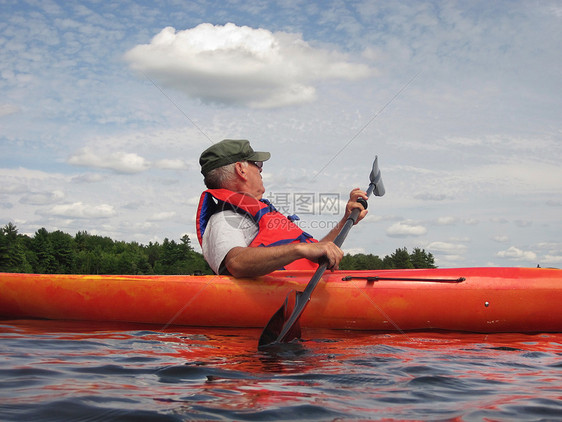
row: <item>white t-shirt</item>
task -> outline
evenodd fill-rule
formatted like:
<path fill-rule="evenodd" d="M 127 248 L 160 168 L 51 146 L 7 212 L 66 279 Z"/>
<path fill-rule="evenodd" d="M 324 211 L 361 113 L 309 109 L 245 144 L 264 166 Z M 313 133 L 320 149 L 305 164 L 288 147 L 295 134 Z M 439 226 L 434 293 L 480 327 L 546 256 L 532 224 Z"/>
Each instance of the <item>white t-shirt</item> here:
<path fill-rule="evenodd" d="M 210 218 L 203 235 L 202 244 L 202 252 L 204 257 L 214 272 L 218 274 L 222 263 L 228 252 L 235 247 L 247 247 L 258 234 L 258 225 L 248 216 L 230 210 L 227 210 L 213 214 Z"/>

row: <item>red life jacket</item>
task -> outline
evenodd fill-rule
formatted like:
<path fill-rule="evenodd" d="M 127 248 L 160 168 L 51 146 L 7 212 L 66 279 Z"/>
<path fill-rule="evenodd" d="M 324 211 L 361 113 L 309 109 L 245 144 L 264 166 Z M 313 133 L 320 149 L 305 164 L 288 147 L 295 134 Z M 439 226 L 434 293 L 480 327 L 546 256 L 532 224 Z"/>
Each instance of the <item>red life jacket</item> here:
<path fill-rule="evenodd" d="M 254 247 L 266 247 L 301 242 L 312 243 L 317 242 L 312 236 L 302 230 L 287 217 L 276 210 L 274 206 L 264 199 L 258 200 L 248 195 L 238 193 L 225 189 L 210 189 L 202 193 L 198 207 L 196 224 L 198 241 L 202 245 L 203 235 L 210 217 L 217 212 L 225 210 L 231 210 L 249 216 L 258 226 L 258 233 L 249 246 Z M 280 269 L 291 270 L 315 270 L 319 265 L 303 257 Z"/>

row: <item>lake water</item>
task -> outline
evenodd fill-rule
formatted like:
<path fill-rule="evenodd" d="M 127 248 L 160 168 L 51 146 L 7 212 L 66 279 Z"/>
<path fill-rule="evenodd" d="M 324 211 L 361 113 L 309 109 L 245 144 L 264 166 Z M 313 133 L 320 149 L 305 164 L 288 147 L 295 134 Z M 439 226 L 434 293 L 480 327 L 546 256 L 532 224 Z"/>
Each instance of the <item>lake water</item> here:
<path fill-rule="evenodd" d="M 519 420 L 548 421 L 562 420 L 562 334 L 498 334 L 494 335 L 449 333 L 375 333 L 322 330 L 303 330 L 303 343 L 265 352 L 256 351 L 260 329 L 210 329 L 119 324 L 49 321 L 0 321 L 0 421 L 175 421 L 198 420 L 348 420 L 515 421 Z"/>

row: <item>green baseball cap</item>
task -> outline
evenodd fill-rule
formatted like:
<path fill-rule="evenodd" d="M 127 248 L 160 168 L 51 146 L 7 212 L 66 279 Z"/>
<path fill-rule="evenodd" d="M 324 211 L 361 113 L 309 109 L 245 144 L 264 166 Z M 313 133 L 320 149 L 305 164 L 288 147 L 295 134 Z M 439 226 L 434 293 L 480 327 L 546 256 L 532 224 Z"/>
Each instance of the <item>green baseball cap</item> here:
<path fill-rule="evenodd" d="M 267 161 L 272 155 L 268 152 L 261 152 L 253 150 L 248 140 L 236 140 L 226 139 L 214 144 L 203 152 L 200 157 L 199 162 L 201 166 L 201 173 L 205 175 L 212 170 L 232 163 L 244 161 Z"/>

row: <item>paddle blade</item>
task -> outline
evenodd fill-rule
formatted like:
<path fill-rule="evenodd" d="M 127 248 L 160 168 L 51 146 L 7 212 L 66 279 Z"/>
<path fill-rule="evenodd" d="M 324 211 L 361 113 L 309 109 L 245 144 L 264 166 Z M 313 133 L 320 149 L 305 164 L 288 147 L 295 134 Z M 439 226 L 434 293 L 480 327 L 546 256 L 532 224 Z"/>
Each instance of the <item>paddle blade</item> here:
<path fill-rule="evenodd" d="M 385 190 L 380 170 L 378 166 L 378 156 L 374 159 L 372 170 L 370 174 L 370 184 L 373 188 L 373 194 L 376 196 L 382 196 L 385 194 Z"/>
<path fill-rule="evenodd" d="M 283 304 L 279 309 L 272 317 L 264 329 L 259 339 L 258 348 L 262 348 L 269 345 L 274 344 L 278 342 L 278 338 L 287 320 L 289 319 L 293 312 L 298 299 L 301 293 L 296 291 L 292 290 L 287 296 Z M 281 341 L 284 342 L 289 342 L 294 339 L 301 337 L 301 330 L 299 322 L 297 320 Z"/>

